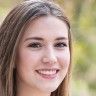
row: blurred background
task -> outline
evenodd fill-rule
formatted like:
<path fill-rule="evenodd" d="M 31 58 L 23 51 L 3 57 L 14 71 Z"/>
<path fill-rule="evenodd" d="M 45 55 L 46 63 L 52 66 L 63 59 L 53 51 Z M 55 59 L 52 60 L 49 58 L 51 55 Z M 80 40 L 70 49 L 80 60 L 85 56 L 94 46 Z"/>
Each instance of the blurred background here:
<path fill-rule="evenodd" d="M 68 17 L 71 23 L 71 25 L 72 29 L 71 29 L 73 37 L 73 63 L 72 76 L 70 92 L 71 90 L 71 96 L 96 96 L 96 0 L 53 0 L 56 2 L 60 4 L 65 11 L 65 13 Z M 25 0 L 0 0 L 0 25 L 1 25 L 4 19 L 10 10 L 14 7 L 19 3 Z"/>

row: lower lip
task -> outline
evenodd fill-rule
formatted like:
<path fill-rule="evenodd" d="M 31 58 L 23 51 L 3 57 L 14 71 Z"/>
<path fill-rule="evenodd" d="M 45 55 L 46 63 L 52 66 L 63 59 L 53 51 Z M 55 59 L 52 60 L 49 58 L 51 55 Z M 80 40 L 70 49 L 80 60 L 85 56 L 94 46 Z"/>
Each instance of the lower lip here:
<path fill-rule="evenodd" d="M 57 76 L 58 72 L 57 72 L 54 74 L 50 75 L 42 74 L 36 71 L 39 75 L 45 79 L 50 79 L 48 80 L 55 79 Z"/>

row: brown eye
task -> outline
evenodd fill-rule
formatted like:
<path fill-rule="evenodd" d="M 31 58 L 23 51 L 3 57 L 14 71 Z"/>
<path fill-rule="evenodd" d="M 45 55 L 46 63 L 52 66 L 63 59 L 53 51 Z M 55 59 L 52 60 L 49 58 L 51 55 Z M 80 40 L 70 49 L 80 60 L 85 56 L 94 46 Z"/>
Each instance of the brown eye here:
<path fill-rule="evenodd" d="M 38 48 L 42 47 L 41 43 L 35 42 L 31 43 L 27 46 L 33 48 Z"/>
<path fill-rule="evenodd" d="M 63 42 L 59 42 L 61 43 L 57 43 L 56 42 L 55 47 L 62 48 L 67 47 L 67 44 Z"/>

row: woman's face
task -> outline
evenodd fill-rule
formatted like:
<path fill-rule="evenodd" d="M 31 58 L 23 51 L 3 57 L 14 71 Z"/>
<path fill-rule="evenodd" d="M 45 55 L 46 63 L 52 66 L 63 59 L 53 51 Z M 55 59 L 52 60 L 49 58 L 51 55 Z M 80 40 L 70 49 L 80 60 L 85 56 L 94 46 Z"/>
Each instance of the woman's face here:
<path fill-rule="evenodd" d="M 57 89 L 57 88 L 63 80 L 67 73 L 70 61 L 70 54 L 69 45 L 68 32 L 68 28 L 66 24 L 62 21 L 52 16 L 44 16 L 46 17 L 41 17 L 30 22 L 27 26 L 24 31 L 24 34 L 21 39 L 18 49 L 18 61 L 16 66 L 17 70 L 17 85 L 19 89 L 25 91 L 23 90 L 28 91 L 31 89 L 31 92 L 35 92 L 39 93 L 39 96 L 40 96 L 40 93 L 50 93 L 55 90 Z"/>

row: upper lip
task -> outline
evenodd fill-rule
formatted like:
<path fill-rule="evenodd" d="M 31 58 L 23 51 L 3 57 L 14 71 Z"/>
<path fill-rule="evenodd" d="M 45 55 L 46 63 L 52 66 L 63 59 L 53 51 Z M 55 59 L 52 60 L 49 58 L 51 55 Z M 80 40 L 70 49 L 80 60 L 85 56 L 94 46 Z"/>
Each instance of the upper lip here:
<path fill-rule="evenodd" d="M 40 68 L 42 69 L 36 69 L 38 70 L 47 71 L 54 70 L 52 71 L 57 70 L 58 70 L 59 72 L 60 68 Z"/>

